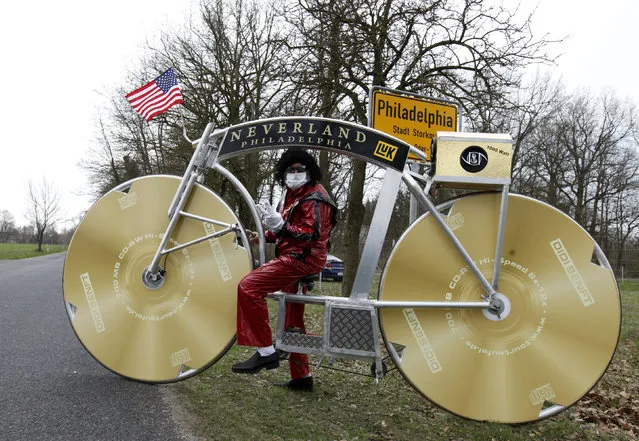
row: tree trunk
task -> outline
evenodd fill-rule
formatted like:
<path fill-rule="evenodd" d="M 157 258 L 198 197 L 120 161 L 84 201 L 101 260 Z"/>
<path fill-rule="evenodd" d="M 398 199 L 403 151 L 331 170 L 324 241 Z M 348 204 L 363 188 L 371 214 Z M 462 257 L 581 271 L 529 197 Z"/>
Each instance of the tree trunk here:
<path fill-rule="evenodd" d="M 38 247 L 37 251 L 40 252 L 42 252 L 42 245 L 43 241 L 44 229 L 42 230 L 37 232 Z"/>
<path fill-rule="evenodd" d="M 322 184 L 325 188 L 332 199 L 335 200 L 331 183 L 332 183 L 330 168 L 329 152 L 325 151 L 320 151 L 319 160 L 319 166 L 322 171 L 323 175 Z"/>

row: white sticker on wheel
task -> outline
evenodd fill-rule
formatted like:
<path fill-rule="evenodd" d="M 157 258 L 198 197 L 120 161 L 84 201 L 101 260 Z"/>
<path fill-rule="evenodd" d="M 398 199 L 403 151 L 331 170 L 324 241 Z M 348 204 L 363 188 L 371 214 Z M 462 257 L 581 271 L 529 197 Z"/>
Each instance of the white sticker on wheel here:
<path fill-rule="evenodd" d="M 529 395 L 529 399 L 533 405 L 538 405 L 543 403 L 556 397 L 556 395 L 550 384 L 546 384 L 542 386 L 532 390 Z"/>
<path fill-rule="evenodd" d="M 551 247 L 562 265 L 569 279 L 580 298 L 584 306 L 589 306 L 595 303 L 595 301 L 586 284 L 570 256 L 567 250 L 559 238 L 550 242 Z"/>
<path fill-rule="evenodd" d="M 96 298 L 95 293 L 90 280 L 89 273 L 88 272 L 80 275 L 81 281 L 84 289 L 92 319 L 97 332 L 98 333 L 104 332 L 106 330 L 105 325 L 103 321 L 98 303 Z"/>
<path fill-rule="evenodd" d="M 130 193 L 118 199 L 118 200 L 121 210 L 124 210 L 136 204 L 137 202 L 137 194 L 134 192 L 130 192 Z"/>
<path fill-rule="evenodd" d="M 191 357 L 187 347 L 171 354 L 170 358 L 171 366 L 176 367 L 185 364 L 191 360 Z"/>
<path fill-rule="evenodd" d="M 217 263 L 218 268 L 221 276 L 224 282 L 232 279 L 231 271 L 228 265 L 221 246 L 219 241 L 217 238 L 213 238 L 208 241 Z M 207 222 L 203 224 L 207 235 L 216 232 L 213 224 Z"/>
<path fill-rule="evenodd" d="M 403 309 L 404 315 L 413 334 L 432 373 L 436 373 L 442 371 L 443 369 L 437 358 L 435 353 L 421 325 L 415 312 L 412 308 Z"/>
<path fill-rule="evenodd" d="M 454 231 L 464 226 L 465 220 L 462 214 L 461 213 L 457 213 L 452 216 L 448 216 L 444 218 L 445 223 L 449 226 L 452 231 Z"/>

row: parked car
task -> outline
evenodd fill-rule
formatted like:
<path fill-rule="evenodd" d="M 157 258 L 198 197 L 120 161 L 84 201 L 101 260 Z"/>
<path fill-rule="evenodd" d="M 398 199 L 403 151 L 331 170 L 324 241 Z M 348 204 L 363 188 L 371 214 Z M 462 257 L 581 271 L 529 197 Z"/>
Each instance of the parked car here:
<path fill-rule="evenodd" d="M 336 256 L 329 254 L 321 275 L 323 280 L 330 279 L 337 281 L 342 281 L 343 277 L 344 269 L 344 262 Z"/>

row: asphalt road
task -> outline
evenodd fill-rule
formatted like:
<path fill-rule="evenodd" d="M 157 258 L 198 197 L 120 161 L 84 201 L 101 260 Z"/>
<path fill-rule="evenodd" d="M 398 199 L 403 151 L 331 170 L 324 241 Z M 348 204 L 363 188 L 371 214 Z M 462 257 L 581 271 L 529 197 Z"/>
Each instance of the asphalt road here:
<path fill-rule="evenodd" d="M 117 440 L 193 440 L 178 417 L 181 413 L 177 397 L 171 390 L 171 385 L 148 385 L 123 379 L 100 365 L 81 345 L 73 332 L 66 314 L 61 287 L 62 270 L 65 253 L 60 253 L 31 259 L 11 261 L 0 260 L 0 440 L 15 441 L 62 440 L 66 441 Z"/>

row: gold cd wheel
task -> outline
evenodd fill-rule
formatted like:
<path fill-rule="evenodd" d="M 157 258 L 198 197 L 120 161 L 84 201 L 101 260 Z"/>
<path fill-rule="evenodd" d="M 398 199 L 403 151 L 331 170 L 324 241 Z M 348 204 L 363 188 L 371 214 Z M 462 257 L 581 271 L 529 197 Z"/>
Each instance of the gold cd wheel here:
<path fill-rule="evenodd" d="M 134 180 L 109 192 L 92 207 L 80 223 L 69 246 L 64 266 L 63 289 L 68 314 L 74 331 L 85 348 L 105 367 L 125 377 L 146 382 L 170 382 L 189 377 L 207 368 L 221 357 L 234 342 L 236 327 L 236 293 L 238 282 L 252 269 L 250 252 L 237 244 L 236 235 L 231 233 L 172 252 L 161 258 L 160 265 L 166 271 L 163 283 L 150 289 L 143 281 L 143 273 L 152 261 L 168 225 L 168 209 L 180 182 L 180 178 L 167 176 L 151 176 Z M 196 185 L 183 211 L 228 224 L 238 224 L 238 220 L 228 206 L 215 194 L 203 186 Z M 178 222 L 166 248 L 171 248 L 202 237 L 224 227 L 183 217 Z"/>
<path fill-rule="evenodd" d="M 466 418 L 511 423 L 535 421 L 571 405 L 591 389 L 603 374 L 612 358 L 620 333 L 620 300 L 616 281 L 605 258 L 592 238 L 570 218 L 547 204 L 520 195 L 509 195 L 498 286 L 499 314 L 480 309 L 393 308 L 380 310 L 380 321 L 384 339 L 400 371 L 416 389 L 439 406 Z M 407 230 L 394 249 L 382 276 L 379 298 L 385 301 L 480 301 L 485 291 L 431 214 L 426 214 Z M 447 204 L 443 217 L 483 274 L 492 282 L 501 194 L 485 193 L 458 199 Z"/>

